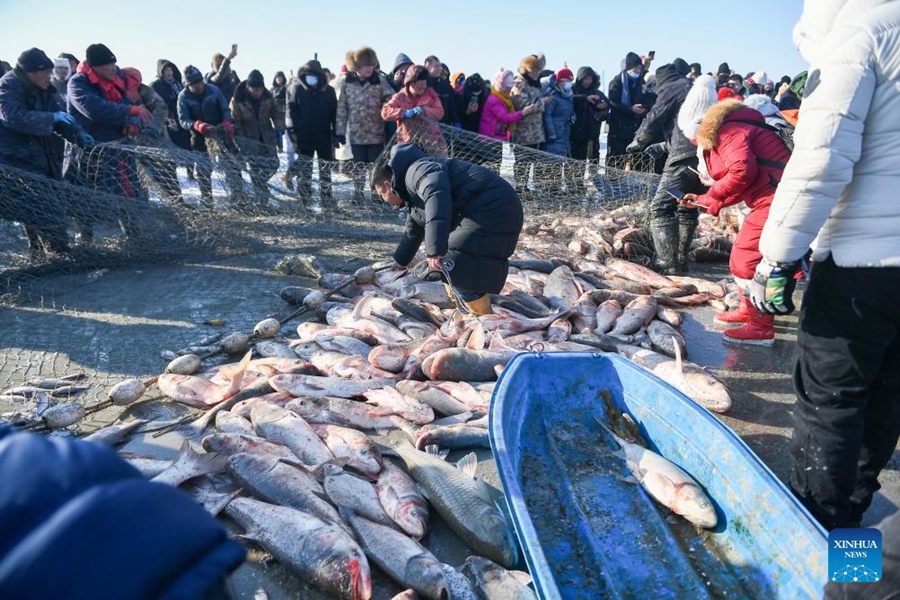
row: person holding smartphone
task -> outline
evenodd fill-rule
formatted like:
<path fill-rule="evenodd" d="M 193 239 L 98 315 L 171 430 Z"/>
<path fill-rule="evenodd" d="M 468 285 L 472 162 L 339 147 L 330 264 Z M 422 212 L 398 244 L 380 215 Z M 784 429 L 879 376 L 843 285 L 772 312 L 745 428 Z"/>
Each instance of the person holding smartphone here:
<path fill-rule="evenodd" d="M 705 114 L 696 133 L 696 141 L 703 154 L 704 161 L 712 183 L 705 194 L 685 193 L 678 200 L 682 206 L 699 208 L 716 217 L 722 208 L 743 202 L 752 210 L 745 219 L 732 248 L 730 259 L 730 269 L 741 290 L 740 304 L 737 309 L 716 314 L 715 321 L 721 325 L 740 325 L 723 333 L 723 339 L 727 342 L 739 344 L 770 345 L 774 342 L 774 323 L 772 315 L 758 311 L 750 301 L 749 290 L 756 268 L 762 258 L 759 248 L 759 241 L 777 187 L 791 153 L 778 133 L 766 123 L 762 114 L 734 99 L 713 105 Z"/>

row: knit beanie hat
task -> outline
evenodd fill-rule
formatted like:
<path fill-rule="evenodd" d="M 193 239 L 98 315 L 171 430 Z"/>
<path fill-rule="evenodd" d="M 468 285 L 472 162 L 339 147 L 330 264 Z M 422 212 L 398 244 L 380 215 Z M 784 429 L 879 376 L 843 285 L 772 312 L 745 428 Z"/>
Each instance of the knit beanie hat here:
<path fill-rule="evenodd" d="M 745 105 L 758 111 L 765 117 L 776 115 L 780 112 L 778 108 L 766 94 L 753 94 L 748 96 L 744 101 Z"/>
<path fill-rule="evenodd" d="M 248 75 L 247 79 L 247 83 L 248 87 L 252 87 L 256 88 L 265 87 L 265 81 L 260 71 L 256 70 L 252 70 Z"/>
<path fill-rule="evenodd" d="M 188 65 L 185 69 L 184 74 L 186 85 L 191 85 L 203 81 L 203 75 L 200 70 L 196 67 L 192 65 Z"/>
<path fill-rule="evenodd" d="M 501 67 L 492 80 L 492 87 L 496 90 L 510 89 L 512 85 L 503 85 L 509 78 L 514 78 L 514 74 L 509 70 Z"/>
<path fill-rule="evenodd" d="M 731 74 L 731 70 L 727 62 L 724 62 L 719 65 L 717 72 L 717 74 L 722 75 L 729 75 Z"/>
<path fill-rule="evenodd" d="M 691 68 L 685 60 L 681 58 L 676 58 L 672 63 L 672 65 L 680 75 L 686 76 L 691 72 Z"/>
<path fill-rule="evenodd" d="M 680 108 L 677 118 L 678 127 L 688 139 L 693 139 L 701 121 L 707 110 L 717 102 L 716 87 L 716 82 L 714 77 L 710 75 L 701 75 L 695 79 L 693 84 Z"/>
<path fill-rule="evenodd" d="M 642 64 L 640 56 L 633 52 L 628 52 L 625 58 L 625 70 L 630 70 Z"/>
<path fill-rule="evenodd" d="M 54 63 L 50 59 L 43 51 L 35 47 L 33 47 L 21 53 L 17 60 L 17 66 L 23 71 L 27 73 L 50 69 L 54 68 Z"/>
<path fill-rule="evenodd" d="M 574 81 L 574 76 L 571 70 L 567 67 L 563 67 L 563 68 L 559 70 L 556 74 L 556 80 L 559 81 L 565 79 L 572 81 Z"/>
<path fill-rule="evenodd" d="M 717 98 L 720 102 L 727 99 L 735 99 L 739 101 L 743 101 L 743 96 L 735 92 L 729 87 L 723 87 L 718 90 L 717 94 Z"/>
<path fill-rule="evenodd" d="M 116 57 L 108 47 L 103 44 L 92 44 L 86 48 L 86 62 L 88 66 L 95 67 L 117 62 Z"/>
<path fill-rule="evenodd" d="M 426 69 L 420 65 L 414 65 L 409 67 L 406 73 L 404 81 L 404 86 L 407 87 L 419 81 L 428 79 L 428 74 Z"/>

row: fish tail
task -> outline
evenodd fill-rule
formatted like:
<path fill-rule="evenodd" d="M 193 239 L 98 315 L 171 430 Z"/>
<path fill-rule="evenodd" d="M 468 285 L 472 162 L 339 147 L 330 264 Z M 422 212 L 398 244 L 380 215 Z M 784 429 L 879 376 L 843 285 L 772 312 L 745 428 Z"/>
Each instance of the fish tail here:
<path fill-rule="evenodd" d="M 247 352 L 238 365 L 235 373 L 232 378 L 223 400 L 231 397 L 238 393 L 240 390 L 242 379 L 252 357 L 252 350 Z"/>

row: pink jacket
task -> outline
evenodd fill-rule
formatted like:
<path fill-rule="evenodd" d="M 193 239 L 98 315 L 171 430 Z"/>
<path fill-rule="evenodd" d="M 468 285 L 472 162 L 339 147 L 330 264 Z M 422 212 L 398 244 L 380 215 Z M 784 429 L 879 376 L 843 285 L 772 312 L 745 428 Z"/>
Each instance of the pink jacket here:
<path fill-rule="evenodd" d="M 509 112 L 502 100 L 493 94 L 490 94 L 487 98 L 483 110 L 479 127 L 479 134 L 498 140 L 508 141 L 510 136 L 509 129 L 509 124 L 519 121 L 524 117 L 522 111 Z"/>
<path fill-rule="evenodd" d="M 427 88 L 423 95 L 416 97 L 411 94 L 404 88 L 393 96 L 382 106 L 381 115 L 384 121 L 396 121 L 398 125 L 396 137 L 398 142 L 416 142 L 432 155 L 445 156 L 449 153 L 439 126 L 439 121 L 444 117 L 444 110 L 438 95 L 433 88 Z M 422 108 L 423 113 L 418 117 L 407 119 L 402 118 L 403 112 L 417 106 Z"/>

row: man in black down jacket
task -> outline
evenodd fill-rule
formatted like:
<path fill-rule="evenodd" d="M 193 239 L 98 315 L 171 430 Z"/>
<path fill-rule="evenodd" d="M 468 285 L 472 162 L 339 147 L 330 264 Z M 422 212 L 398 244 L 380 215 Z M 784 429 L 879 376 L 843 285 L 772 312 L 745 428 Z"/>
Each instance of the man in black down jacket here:
<path fill-rule="evenodd" d="M 644 71 L 641 57 L 630 51 L 625 58 L 625 69 L 610 81 L 608 91 L 610 110 L 608 121 L 609 131 L 608 135 L 607 164 L 610 164 L 610 159 L 625 154 L 627 145 L 632 141 L 637 130 L 652 102 L 652 97 L 645 92 L 642 78 Z"/>
<path fill-rule="evenodd" d="M 698 166 L 697 147 L 687 139 L 677 125 L 678 113 L 692 85 L 691 81 L 686 76 L 688 69 L 679 70 L 673 63 L 659 67 L 656 72 L 657 98 L 651 110 L 647 114 L 628 150 L 640 151 L 661 137 L 665 139 L 668 155 L 657 191 L 650 205 L 651 229 L 656 255 L 656 268 L 664 274 L 678 274 L 687 272 L 687 258 L 698 220 L 698 210 L 679 205 L 673 197 L 667 193 L 667 189 L 676 188 L 685 193 L 702 193 L 704 189 L 694 171 Z"/>
<path fill-rule="evenodd" d="M 432 55 L 426 58 L 424 65 L 428 73 L 428 86 L 434 89 L 441 101 L 444 111 L 444 115 L 440 122 L 445 124 L 456 125 L 459 121 L 459 117 L 457 112 L 456 97 L 452 86 L 447 78 L 443 75 L 444 66 L 438 58 Z"/>
<path fill-rule="evenodd" d="M 311 195 L 312 160 L 314 155 L 318 155 L 319 167 L 320 192 L 323 205 L 332 200 L 331 169 L 324 161 L 333 161 L 336 136 L 337 99 L 335 91 L 329 84 L 319 62 L 315 60 L 311 60 L 298 70 L 296 81 L 288 86 L 286 97 L 287 106 L 286 117 L 286 128 L 291 140 L 300 156 L 294 164 L 294 170 L 299 171 L 298 182 L 298 193 L 302 201 L 307 201 Z"/>
<path fill-rule="evenodd" d="M 451 259 L 455 264 L 450 274 L 454 286 L 464 302 L 477 315 L 490 314 L 490 293 L 500 293 L 508 274 L 508 258 L 514 253 L 523 222 L 522 205 L 515 191 L 507 181 L 492 171 L 461 159 L 430 157 L 419 147 L 408 142 L 394 146 L 386 163 L 376 167 L 373 177 L 373 187 L 386 203 L 398 208 L 405 205 L 409 210 L 405 233 L 394 254 L 395 263 L 405 266 L 412 260 L 423 241 L 429 265 L 433 270 L 440 270 L 441 259 Z"/>
<path fill-rule="evenodd" d="M 88 145 L 94 142 L 65 110 L 56 91 L 50 83 L 54 63 L 40 49 L 33 48 L 22 53 L 15 68 L 0 79 L 0 162 L 51 179 L 61 179 L 65 139 L 80 145 Z M 33 255 L 42 254 L 44 245 L 57 254 L 68 252 L 65 211 L 58 200 L 47 195 L 43 186 L 35 186 L 36 193 L 25 193 L 32 187 L 23 182 L 21 189 L 8 186 L 0 196 L 0 219 L 19 221 L 25 225 Z"/>

